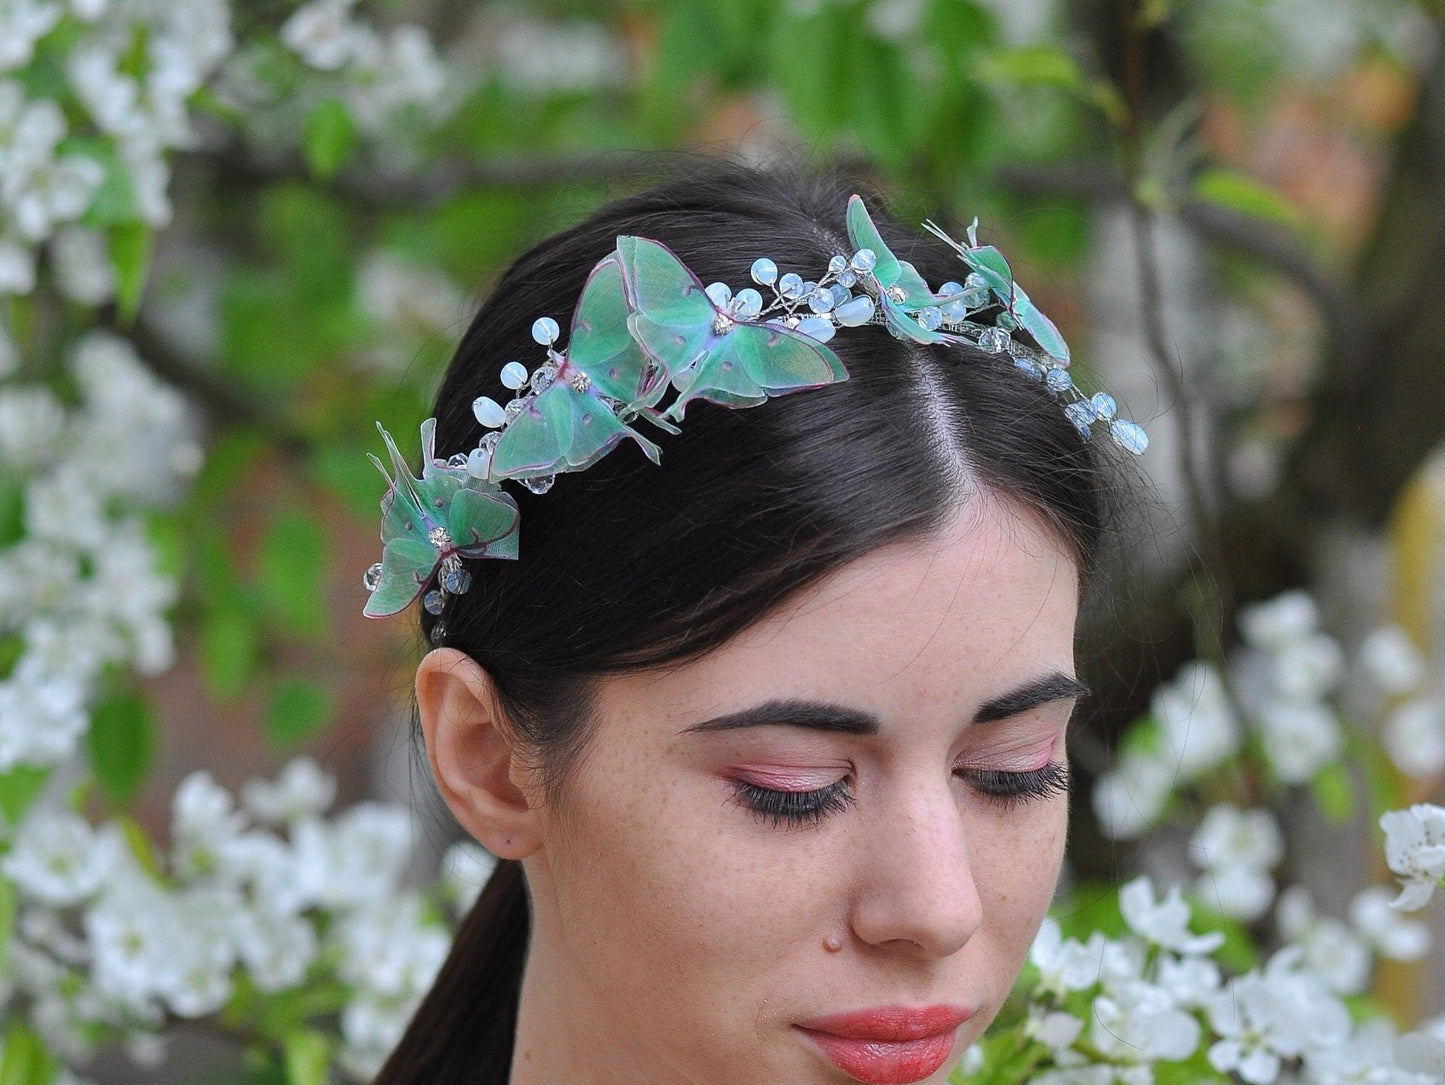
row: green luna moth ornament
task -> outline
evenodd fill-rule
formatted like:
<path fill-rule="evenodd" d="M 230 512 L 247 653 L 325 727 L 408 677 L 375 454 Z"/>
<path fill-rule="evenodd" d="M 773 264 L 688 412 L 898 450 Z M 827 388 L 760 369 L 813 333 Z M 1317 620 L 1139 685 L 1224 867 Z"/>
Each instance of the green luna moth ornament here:
<path fill-rule="evenodd" d="M 897 258 L 884 242 L 860 197 L 854 194 L 848 201 L 846 223 L 849 239 L 855 250 L 851 265 L 858 274 L 871 277 L 876 286 L 877 301 L 887 327 L 897 336 L 926 344 L 962 342 L 958 336 L 921 323 L 918 315 L 920 310 L 933 310 L 940 301 L 911 263 Z"/>
<path fill-rule="evenodd" d="M 365 580 L 372 593 L 363 611 L 367 617 L 385 617 L 403 610 L 420 594 L 440 565 L 446 565 L 441 580 L 442 589 L 457 595 L 465 591 L 470 577 L 460 566 L 459 557 L 517 558 L 517 509 L 513 497 L 468 475 L 464 467 L 439 464 L 434 457 L 435 418 L 422 423 L 423 477 L 414 477 L 389 433 L 378 424 L 391 461 L 390 473 L 377 456 L 368 456 L 389 482 L 382 503 L 383 561 L 371 567 Z"/>
<path fill-rule="evenodd" d="M 931 221 L 926 221 L 923 227 L 955 251 L 972 272 L 984 280 L 1000 306 L 1012 316 L 1018 327 L 1027 332 L 1044 352 L 1064 366 L 1070 363 L 1069 347 L 1053 322 L 1037 308 L 1023 289 L 1014 281 L 1010 264 L 995 246 L 978 244 L 976 234 L 978 221 L 975 217 L 967 232 L 968 244 L 964 245 L 951 237 Z"/>
<path fill-rule="evenodd" d="M 666 372 L 658 370 L 628 332 L 628 310 L 620 266 L 615 256 L 608 256 L 592 270 L 576 307 L 565 353 L 557 352 L 548 340 L 549 362 L 530 378 L 536 395 L 524 401 L 491 450 L 489 478 L 545 479 L 558 473 L 586 469 L 626 438 L 635 441 L 652 462 L 659 463 L 659 448 L 627 425 L 602 397 L 619 404 L 625 415 L 647 414 L 667 389 Z M 555 323 L 545 319 L 534 325 L 534 337 L 552 336 Z"/>
<path fill-rule="evenodd" d="M 630 311 L 628 330 L 648 355 L 667 375 L 679 394 L 663 417 L 681 420 L 688 403 L 700 398 L 733 409 L 757 405 L 774 396 L 844 380 L 848 374 L 834 353 L 816 339 L 774 321 L 754 322 L 738 307 L 720 308 L 697 278 L 666 245 L 645 238 L 624 236 L 617 239 L 617 252 Z"/>

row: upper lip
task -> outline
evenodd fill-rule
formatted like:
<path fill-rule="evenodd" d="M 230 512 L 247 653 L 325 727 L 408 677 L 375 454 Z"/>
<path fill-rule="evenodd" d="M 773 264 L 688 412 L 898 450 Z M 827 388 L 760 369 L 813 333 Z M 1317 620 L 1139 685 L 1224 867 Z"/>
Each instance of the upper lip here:
<path fill-rule="evenodd" d="M 918 1040 L 952 1032 L 973 1015 L 973 1011 L 961 1006 L 941 1004 L 921 1007 L 883 1006 L 826 1015 L 799 1022 L 798 1027 L 811 1031 L 828 1033 L 845 1039 L 894 1043 Z"/>

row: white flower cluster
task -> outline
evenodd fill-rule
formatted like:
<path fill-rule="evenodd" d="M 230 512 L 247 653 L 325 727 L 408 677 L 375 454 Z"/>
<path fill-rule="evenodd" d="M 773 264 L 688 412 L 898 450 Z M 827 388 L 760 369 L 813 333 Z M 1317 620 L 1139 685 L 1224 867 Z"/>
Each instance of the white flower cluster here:
<path fill-rule="evenodd" d="M 291 761 L 275 781 L 253 781 L 242 790 L 241 805 L 203 771 L 187 777 L 174 796 L 169 863 L 160 864 L 115 820 L 95 828 L 60 804 L 45 803 L 32 810 L 10 838 L 0 871 L 19 892 L 19 920 L 12 945 L 7 1014 L 19 1007 L 53 1051 L 72 1064 L 85 1060 L 97 1039 L 144 1036 L 162 1029 L 168 1016 L 195 1018 L 216 1014 L 242 989 L 268 997 L 309 984 L 344 983 L 339 1064 L 359 1080 L 373 1076 L 446 956 L 451 936 L 416 890 L 405 887 L 401 878 L 411 850 L 412 824 L 406 808 L 363 802 L 328 820 L 322 816 L 335 794 L 335 782 L 308 759 Z"/>
<path fill-rule="evenodd" d="M 43 387 L 0 387 L 0 486 L 13 487 L 22 499 L 24 536 L 0 550 L 0 635 L 16 639 L 19 655 L 0 687 L 0 773 L 17 765 L 50 766 L 69 760 L 86 728 L 95 681 L 106 667 L 125 666 L 152 675 L 170 666 L 174 649 L 165 611 L 174 601 L 177 586 L 162 571 L 138 513 L 173 499 L 201 459 L 185 400 L 150 375 L 127 342 L 106 333 L 93 333 L 74 346 L 69 370 L 80 393 L 80 404 L 69 409 Z"/>
<path fill-rule="evenodd" d="M 1123 885 L 1118 902 L 1128 933 L 1111 939 L 1096 931 L 1084 942 L 1065 937 L 1056 921 L 1046 920 L 1029 954 L 1034 971 L 1027 1015 L 1019 1027 L 1020 1040 L 1003 1036 L 1016 1061 L 1024 1044 L 1033 1060 L 1020 1072 L 1035 1085 L 1154 1085 L 1156 1069 L 1169 1064 L 1191 1065 L 1202 1079 L 1212 1070 L 1257 1085 L 1288 1081 L 1306 1085 L 1433 1085 L 1433 1064 L 1445 1047 L 1429 1033 L 1412 1034 L 1397 1043 L 1390 1027 L 1379 1020 L 1354 1025 L 1340 988 L 1301 942 L 1287 944 L 1246 974 L 1228 979 L 1211 955 L 1225 942 L 1223 933 L 1197 934 L 1190 930 L 1191 913 L 1176 887 L 1160 899 L 1147 877 Z M 989 1072 L 986 1042 L 969 1053 L 962 1067 L 964 1079 Z"/>
<path fill-rule="evenodd" d="M 1295 591 L 1242 610 L 1239 624 L 1246 646 L 1231 659 L 1227 678 L 1209 663 L 1191 662 L 1155 693 L 1148 719 L 1126 739 L 1115 767 L 1098 780 L 1092 799 L 1102 829 L 1116 840 L 1137 838 L 1161 819 L 1172 795 L 1248 754 L 1243 740 L 1247 731 L 1255 735 L 1263 762 L 1256 767 L 1277 783 L 1302 786 L 1341 761 L 1346 735 L 1334 702 L 1341 696 L 1346 660 L 1338 642 L 1320 629 L 1317 606 L 1307 593 Z M 1359 665 L 1394 703 L 1384 727 L 1385 746 L 1398 766 L 1410 775 L 1428 776 L 1445 768 L 1445 708 L 1425 690 L 1424 663 L 1403 633 L 1392 626 L 1373 632 L 1360 647 Z M 1238 879 L 1241 918 L 1261 914 L 1271 899 L 1258 875 L 1279 859 L 1260 818 L 1251 816 L 1257 850 L 1251 864 L 1230 864 Z M 1210 832 L 1196 840 L 1197 856 L 1230 854 L 1219 846 L 1225 837 L 1241 838 L 1223 828 L 1230 814 L 1218 813 Z M 1216 860 L 1203 863 L 1207 870 L 1219 865 Z"/>
<path fill-rule="evenodd" d="M 1380 825 L 1386 835 L 1385 848 L 1387 864 L 1400 881 L 1402 891 L 1392 905 L 1400 910 L 1416 910 L 1423 907 L 1430 901 L 1435 888 L 1445 883 L 1445 809 L 1431 804 L 1415 804 L 1407 810 L 1389 811 L 1381 816 Z"/>

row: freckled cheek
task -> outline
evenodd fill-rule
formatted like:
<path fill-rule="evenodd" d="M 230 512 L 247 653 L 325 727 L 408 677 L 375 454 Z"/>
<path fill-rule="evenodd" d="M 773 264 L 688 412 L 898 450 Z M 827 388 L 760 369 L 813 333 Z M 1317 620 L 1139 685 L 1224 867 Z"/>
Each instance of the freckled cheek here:
<path fill-rule="evenodd" d="M 973 837 L 987 843 L 974 849 L 975 879 L 987 913 L 992 913 L 1001 942 L 1008 944 L 1010 954 L 1021 960 L 1052 900 L 1062 862 L 1067 831 L 1067 799 L 1060 796 L 1015 813 L 1013 823 L 1001 826 L 996 822 L 991 835 L 985 827 L 978 827 Z"/>

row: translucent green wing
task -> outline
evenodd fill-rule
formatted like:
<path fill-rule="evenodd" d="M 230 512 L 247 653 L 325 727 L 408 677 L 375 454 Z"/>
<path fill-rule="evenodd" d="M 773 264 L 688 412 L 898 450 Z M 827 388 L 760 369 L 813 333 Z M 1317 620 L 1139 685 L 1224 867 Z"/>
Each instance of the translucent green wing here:
<path fill-rule="evenodd" d="M 872 272 L 882 289 L 896 291 L 893 300 L 904 308 L 915 309 L 933 304 L 937 299 L 924 280 L 911 263 L 898 259 L 882 239 L 861 198 L 855 194 L 849 198 L 846 222 L 849 239 L 855 250 L 865 248 L 872 251 L 876 259 Z"/>
<path fill-rule="evenodd" d="M 629 314 L 628 329 L 650 359 L 676 382 L 679 375 L 699 361 L 717 338 L 714 325 L 720 315 L 697 278 L 666 246 L 647 238 L 621 235 L 616 241 Z"/>
<path fill-rule="evenodd" d="M 517 555 L 517 536 L 518 510 L 512 497 L 498 490 L 480 490 L 470 486 L 462 486 L 456 490 L 450 501 L 448 518 L 449 532 L 459 553 L 467 557 L 481 557 L 515 559 Z"/>
<path fill-rule="evenodd" d="M 955 334 L 925 328 L 899 303 L 885 293 L 879 298 L 879 307 L 884 317 L 885 325 L 895 336 L 926 344 L 956 343 L 965 341 Z"/>
<path fill-rule="evenodd" d="M 363 613 L 368 617 L 386 617 L 404 610 L 420 593 L 430 578 L 439 559 L 436 549 L 426 541 L 409 538 L 396 538 L 384 545 L 381 578 L 365 606 Z"/>
<path fill-rule="evenodd" d="M 739 323 L 723 336 L 713 350 L 699 364 L 692 382 L 666 413 L 681 420 L 687 403 L 699 398 L 730 407 L 752 406 L 764 402 L 767 398 L 848 379 L 846 370 L 831 349 L 810 337 L 770 323 L 759 324 Z"/>
<path fill-rule="evenodd" d="M 612 398 L 635 407 L 650 407 L 655 405 L 667 388 L 666 373 L 658 370 L 630 334 L 628 323 L 629 310 L 620 263 L 615 255 L 609 255 L 594 268 L 585 285 L 574 313 L 566 353 L 569 365 L 587 374 L 593 387 Z"/>
<path fill-rule="evenodd" d="M 1037 308 L 1025 292 L 1016 285 L 1012 312 L 1023 329 L 1028 332 L 1042 350 L 1057 360 L 1067 364 L 1070 359 L 1069 349 L 1062 335 L 1050 319 Z"/>
<path fill-rule="evenodd" d="M 599 459 L 625 438 L 634 439 L 654 464 L 661 459 L 658 447 L 618 420 L 609 407 L 589 391 L 579 391 L 565 378 L 559 380 L 528 404 L 506 427 L 492 452 L 490 477 L 524 479 L 584 469 Z"/>

